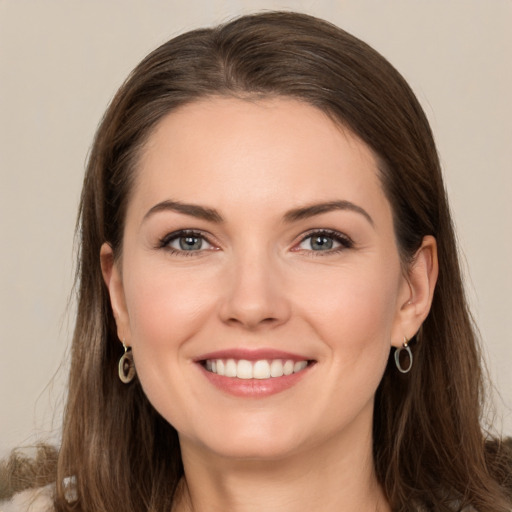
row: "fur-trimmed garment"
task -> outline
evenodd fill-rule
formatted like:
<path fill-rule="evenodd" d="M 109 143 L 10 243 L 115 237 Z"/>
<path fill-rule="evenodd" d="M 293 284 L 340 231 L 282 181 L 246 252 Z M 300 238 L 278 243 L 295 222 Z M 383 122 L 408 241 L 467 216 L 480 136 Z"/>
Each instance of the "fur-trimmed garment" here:
<path fill-rule="evenodd" d="M 13 496 L 11 500 L 0 502 L 0 512 L 51 512 L 54 510 L 53 505 L 53 496 L 55 487 L 52 484 L 44 487 L 33 489 L 28 489 Z"/>
<path fill-rule="evenodd" d="M 55 485 L 47 485 L 47 486 L 34 489 L 28 489 L 13 496 L 12 500 L 0 502 L 0 512 L 53 512 L 53 497 L 55 489 Z M 466 507 L 463 512 L 476 512 L 476 510 L 472 507 Z M 419 507 L 415 510 L 419 512 L 426 512 L 426 509 Z"/>

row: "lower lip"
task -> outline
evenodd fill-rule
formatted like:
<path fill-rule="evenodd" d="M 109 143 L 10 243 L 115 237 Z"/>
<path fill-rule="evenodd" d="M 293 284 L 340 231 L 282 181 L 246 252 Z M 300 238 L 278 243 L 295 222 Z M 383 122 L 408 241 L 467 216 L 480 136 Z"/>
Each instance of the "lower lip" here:
<path fill-rule="evenodd" d="M 292 387 L 305 377 L 309 372 L 313 365 L 309 364 L 304 370 L 290 375 L 265 379 L 242 379 L 222 376 L 207 370 L 200 364 L 198 365 L 210 383 L 222 391 L 231 395 L 239 397 L 254 398 L 262 398 L 276 394 L 286 390 Z"/>

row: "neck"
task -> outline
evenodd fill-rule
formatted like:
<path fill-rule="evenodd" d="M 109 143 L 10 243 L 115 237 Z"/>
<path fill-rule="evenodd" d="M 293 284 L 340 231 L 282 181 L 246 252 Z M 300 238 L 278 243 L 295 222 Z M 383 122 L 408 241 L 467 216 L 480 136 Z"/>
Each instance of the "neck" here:
<path fill-rule="evenodd" d="M 372 454 L 371 424 L 364 436 L 358 432 L 356 445 L 352 436 L 334 437 L 323 444 L 301 452 L 269 460 L 253 460 L 224 458 L 214 454 L 208 454 L 185 440 L 181 440 L 185 477 L 180 488 L 174 512 L 260 512 L 264 510 L 268 512 L 309 512 L 316 509 L 325 512 L 349 512 L 372 511 L 387 512 L 391 511 L 375 475 Z"/>

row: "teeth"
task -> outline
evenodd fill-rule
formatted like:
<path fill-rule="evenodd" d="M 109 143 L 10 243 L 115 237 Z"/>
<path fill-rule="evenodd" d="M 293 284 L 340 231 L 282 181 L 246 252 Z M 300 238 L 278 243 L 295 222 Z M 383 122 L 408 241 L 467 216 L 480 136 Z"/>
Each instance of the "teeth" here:
<path fill-rule="evenodd" d="M 283 365 L 281 360 L 273 360 L 269 368 L 271 377 L 280 377 L 284 374 L 284 370 Z"/>
<path fill-rule="evenodd" d="M 293 373 L 294 369 L 294 362 L 291 360 L 287 360 L 283 366 L 283 371 L 284 375 L 290 375 Z"/>
<path fill-rule="evenodd" d="M 215 360 L 206 360 L 205 367 L 208 371 L 223 376 L 242 379 L 265 379 L 285 376 L 302 371 L 309 365 L 306 360 L 294 362 L 293 360 L 283 360 L 279 359 L 271 360 L 259 360 L 255 361 L 227 359 L 229 360 L 217 359 Z"/>
<path fill-rule="evenodd" d="M 230 359 L 226 361 L 225 370 L 225 376 L 230 377 L 236 377 L 237 375 L 237 364 L 234 359 Z"/>
<path fill-rule="evenodd" d="M 296 373 L 306 368 L 307 364 L 307 362 L 305 361 L 299 361 L 294 364 L 294 373 Z"/>
<path fill-rule="evenodd" d="M 239 360 L 237 366 L 237 377 L 241 379 L 249 379 L 253 378 L 253 371 L 251 362 L 246 360 Z"/>
<path fill-rule="evenodd" d="M 254 363 L 253 370 L 253 377 L 256 379 L 266 379 L 270 378 L 271 374 L 270 369 L 270 364 L 265 360 L 259 360 Z"/>

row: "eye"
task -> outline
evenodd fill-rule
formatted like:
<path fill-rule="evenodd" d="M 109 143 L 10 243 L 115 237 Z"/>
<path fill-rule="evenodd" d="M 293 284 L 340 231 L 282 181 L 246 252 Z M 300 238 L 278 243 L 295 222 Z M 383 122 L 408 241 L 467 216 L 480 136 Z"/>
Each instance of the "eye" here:
<path fill-rule="evenodd" d="M 183 230 L 166 235 L 162 240 L 161 239 L 159 246 L 169 250 L 173 253 L 188 253 L 214 249 L 214 247 L 205 237 L 202 233 L 193 231 Z"/>
<path fill-rule="evenodd" d="M 321 230 L 319 231 L 311 232 L 303 238 L 297 247 L 297 250 L 304 250 L 316 252 L 323 252 L 334 253 L 353 247 L 353 242 L 349 237 L 339 232 L 330 230 Z"/>

